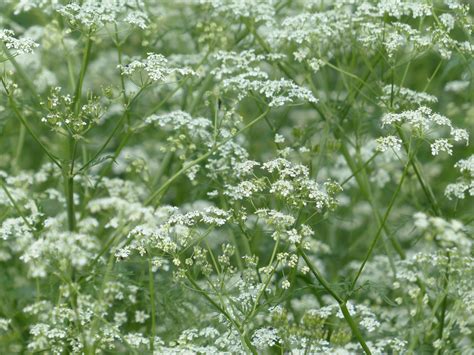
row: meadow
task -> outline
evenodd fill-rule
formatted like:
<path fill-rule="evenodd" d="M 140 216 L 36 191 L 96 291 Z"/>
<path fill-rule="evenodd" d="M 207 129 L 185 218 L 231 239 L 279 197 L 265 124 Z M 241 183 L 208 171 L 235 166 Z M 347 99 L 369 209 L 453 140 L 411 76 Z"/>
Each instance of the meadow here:
<path fill-rule="evenodd" d="M 467 0 L 1 0 L 0 9 L 0 354 L 473 354 L 474 345 L 474 149 L 470 137 L 474 129 L 474 4 Z"/>

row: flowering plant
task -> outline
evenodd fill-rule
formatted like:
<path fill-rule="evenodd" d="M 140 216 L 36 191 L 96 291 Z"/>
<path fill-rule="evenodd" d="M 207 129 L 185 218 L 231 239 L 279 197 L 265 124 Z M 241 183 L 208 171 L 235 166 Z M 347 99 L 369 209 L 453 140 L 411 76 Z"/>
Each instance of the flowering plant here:
<path fill-rule="evenodd" d="M 470 353 L 474 346 L 474 276 L 473 241 L 474 151 L 469 137 L 474 127 L 474 10 L 469 0 L 177 0 L 4 0 L 0 2 L 0 272 L 0 353 L 103 354 L 242 354 L 367 354 Z"/>

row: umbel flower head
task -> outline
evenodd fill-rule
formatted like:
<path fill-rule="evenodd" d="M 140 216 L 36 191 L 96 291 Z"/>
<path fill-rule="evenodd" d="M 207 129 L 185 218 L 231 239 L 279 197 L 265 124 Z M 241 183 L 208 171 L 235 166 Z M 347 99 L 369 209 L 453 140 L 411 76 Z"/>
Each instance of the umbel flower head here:
<path fill-rule="evenodd" d="M 9 56 L 15 56 L 23 54 L 27 54 L 32 53 L 34 49 L 38 47 L 39 45 L 31 39 L 27 38 L 17 38 L 12 30 L 6 29 L 0 29 L 0 61 L 4 61 L 8 59 Z M 9 53 L 4 53 L 2 47 L 5 46 Z"/>

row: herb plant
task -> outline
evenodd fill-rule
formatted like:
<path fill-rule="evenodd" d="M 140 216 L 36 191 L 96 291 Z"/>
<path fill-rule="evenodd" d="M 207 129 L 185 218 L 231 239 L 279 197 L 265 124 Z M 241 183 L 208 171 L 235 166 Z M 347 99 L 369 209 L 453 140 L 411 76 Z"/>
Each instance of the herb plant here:
<path fill-rule="evenodd" d="M 0 354 L 55 354 L 471 354 L 474 347 L 474 264 L 473 254 L 474 192 L 474 152 L 469 137 L 474 127 L 474 9 L 469 0 L 4 0 L 0 6 Z"/>

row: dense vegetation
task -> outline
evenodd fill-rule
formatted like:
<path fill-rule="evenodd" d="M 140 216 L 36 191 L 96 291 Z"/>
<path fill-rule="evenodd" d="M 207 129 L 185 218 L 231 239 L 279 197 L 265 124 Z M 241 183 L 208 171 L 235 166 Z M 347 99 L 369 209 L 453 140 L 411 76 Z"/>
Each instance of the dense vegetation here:
<path fill-rule="evenodd" d="M 471 354 L 474 344 L 474 267 L 472 234 L 474 219 L 474 151 L 468 137 L 474 128 L 474 13 L 469 0 L 4 0 L 0 1 L 0 348 L 0 353 L 103 354 L 243 353 L 340 354 Z"/>

